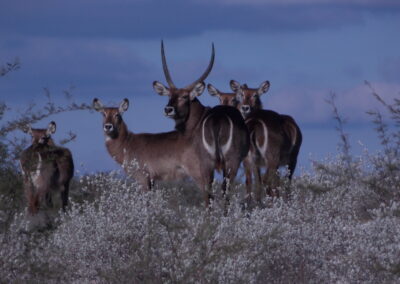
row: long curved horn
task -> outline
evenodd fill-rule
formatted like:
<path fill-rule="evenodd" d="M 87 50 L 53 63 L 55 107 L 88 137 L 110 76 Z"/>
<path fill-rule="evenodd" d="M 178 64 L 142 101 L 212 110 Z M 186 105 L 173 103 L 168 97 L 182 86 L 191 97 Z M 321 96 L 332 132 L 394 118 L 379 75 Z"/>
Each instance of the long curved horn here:
<path fill-rule="evenodd" d="M 184 88 L 187 89 L 192 89 L 197 83 L 202 82 L 206 79 L 212 69 L 214 62 L 215 54 L 214 43 L 212 43 L 212 53 L 210 61 L 208 66 L 204 73 L 201 76 L 201 77 L 191 84 Z"/>
<path fill-rule="evenodd" d="M 162 62 L 164 74 L 167 82 L 170 88 L 176 88 L 174 83 L 173 82 L 170 74 L 168 69 L 165 55 L 164 48 L 163 39 L 161 42 L 161 50 Z"/>

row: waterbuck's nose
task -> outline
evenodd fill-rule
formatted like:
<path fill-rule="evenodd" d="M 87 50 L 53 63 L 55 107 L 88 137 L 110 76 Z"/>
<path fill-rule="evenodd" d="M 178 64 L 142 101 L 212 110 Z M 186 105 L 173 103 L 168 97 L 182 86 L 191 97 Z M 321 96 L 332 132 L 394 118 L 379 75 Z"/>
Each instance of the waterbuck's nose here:
<path fill-rule="evenodd" d="M 250 110 L 250 106 L 248 105 L 243 105 L 242 104 L 241 109 L 243 113 L 248 113 Z"/>
<path fill-rule="evenodd" d="M 174 110 L 174 107 L 168 106 L 167 105 L 164 109 L 165 113 L 165 115 L 169 115 L 173 114 Z"/>
<path fill-rule="evenodd" d="M 111 131 L 113 129 L 113 125 L 110 123 L 106 123 L 108 124 L 104 124 L 104 130 L 107 131 Z"/>
<path fill-rule="evenodd" d="M 44 144 L 48 141 L 49 137 L 45 136 L 41 137 L 40 136 L 39 143 L 40 144 Z"/>

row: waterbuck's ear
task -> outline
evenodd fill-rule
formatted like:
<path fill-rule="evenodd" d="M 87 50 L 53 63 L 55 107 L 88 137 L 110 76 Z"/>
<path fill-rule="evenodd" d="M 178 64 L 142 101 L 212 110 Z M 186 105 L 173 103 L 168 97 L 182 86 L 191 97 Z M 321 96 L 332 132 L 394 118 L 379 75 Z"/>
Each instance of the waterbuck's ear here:
<path fill-rule="evenodd" d="M 153 88 L 155 91 L 157 93 L 162 96 L 168 96 L 170 95 L 170 91 L 169 88 L 166 87 L 161 83 L 157 81 L 154 81 L 153 84 Z"/>
<path fill-rule="evenodd" d="M 93 107 L 96 111 L 100 111 L 103 110 L 104 107 L 103 106 L 99 99 L 95 98 L 94 97 L 92 105 Z"/>
<path fill-rule="evenodd" d="M 48 135 L 54 134 L 56 131 L 56 123 L 53 121 L 51 121 L 48 126 L 46 133 Z"/>
<path fill-rule="evenodd" d="M 119 113 L 121 113 L 121 114 L 127 110 L 128 110 L 129 106 L 129 100 L 126 98 L 124 98 L 119 107 Z"/>
<path fill-rule="evenodd" d="M 219 92 L 212 84 L 208 84 L 207 87 L 208 91 L 211 96 L 219 96 Z"/>
<path fill-rule="evenodd" d="M 25 133 L 30 134 L 28 135 L 32 135 L 32 129 L 30 124 L 28 124 L 26 125 L 21 127 L 21 130 Z"/>
<path fill-rule="evenodd" d="M 257 91 L 258 95 L 261 95 L 265 93 L 269 90 L 270 84 L 270 82 L 268 81 L 264 81 L 264 83 L 263 81 Z"/>
<path fill-rule="evenodd" d="M 233 92 L 234 91 L 236 94 L 240 89 L 240 83 L 234 80 L 231 80 L 230 82 L 230 86 Z"/>
<path fill-rule="evenodd" d="M 190 99 L 192 100 L 198 96 L 200 96 L 203 92 L 205 88 L 205 83 L 203 82 L 198 82 L 193 88 L 190 92 Z"/>

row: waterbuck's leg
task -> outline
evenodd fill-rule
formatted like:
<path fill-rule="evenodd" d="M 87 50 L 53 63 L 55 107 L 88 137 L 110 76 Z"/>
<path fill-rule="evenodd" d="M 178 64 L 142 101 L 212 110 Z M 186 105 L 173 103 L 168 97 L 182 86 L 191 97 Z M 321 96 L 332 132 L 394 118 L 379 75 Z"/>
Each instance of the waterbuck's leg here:
<path fill-rule="evenodd" d="M 227 194 L 227 188 L 228 184 L 227 177 L 226 169 L 223 169 L 222 176 L 223 174 L 223 179 L 221 187 L 222 191 L 222 196 L 226 198 Z"/>
<path fill-rule="evenodd" d="M 194 159 L 192 155 L 191 163 L 187 163 L 186 173 L 191 176 L 199 188 L 202 192 L 206 208 L 208 208 L 210 204 L 210 199 L 213 199 L 213 196 L 211 192 L 213 179 L 214 179 L 214 166 L 215 166 L 213 161 L 208 159 L 202 159 L 199 157 L 194 157 Z"/>
<path fill-rule="evenodd" d="M 243 164 L 245 172 L 245 176 L 246 192 L 246 201 L 251 201 L 252 189 L 252 169 L 250 161 L 246 158 L 243 162 Z"/>
<path fill-rule="evenodd" d="M 68 203 L 69 187 L 69 181 L 68 181 L 64 183 L 61 188 L 61 193 L 62 209 L 65 213 Z"/>
<path fill-rule="evenodd" d="M 267 186 L 268 182 L 268 168 L 263 175 L 262 178 L 262 184 L 266 186 Z"/>
<path fill-rule="evenodd" d="M 258 203 L 261 202 L 261 190 L 262 186 L 261 179 L 261 171 L 259 166 L 254 163 L 253 163 L 251 168 L 253 173 L 255 183 L 254 194 L 254 198 Z"/>
<path fill-rule="evenodd" d="M 210 204 L 210 200 L 214 198 L 211 192 L 212 186 L 212 182 L 214 177 L 214 173 L 213 169 L 207 173 L 203 175 L 196 176 L 192 176 L 195 181 L 199 187 L 203 192 L 203 196 L 206 208 L 208 208 Z"/>
<path fill-rule="evenodd" d="M 210 200 L 212 200 L 214 198 L 211 192 L 212 188 L 212 178 L 210 181 L 206 181 L 198 183 L 197 183 L 200 188 L 203 192 L 203 198 L 205 203 L 205 207 L 208 208 L 210 205 Z"/>
<path fill-rule="evenodd" d="M 226 160 L 224 171 L 223 169 L 224 190 L 223 192 L 225 196 L 225 201 L 227 206 L 229 203 L 229 194 L 231 186 L 237 174 L 240 164 L 240 160 L 238 159 L 228 157 L 227 162 Z"/>
<path fill-rule="evenodd" d="M 209 182 L 205 184 L 204 189 L 204 199 L 206 208 L 208 208 L 210 205 L 210 200 L 214 199 L 212 192 L 211 194 L 212 188 L 212 182 Z"/>
<path fill-rule="evenodd" d="M 43 194 L 43 197 L 47 208 L 53 208 L 53 204 L 52 195 L 53 191 L 51 188 L 49 191 Z"/>
<path fill-rule="evenodd" d="M 228 201 L 228 196 L 230 188 L 230 184 L 232 179 L 230 172 L 231 172 L 231 168 L 225 169 L 224 167 L 223 172 L 223 180 L 221 188 L 222 188 L 222 193 L 224 198 Z"/>
<path fill-rule="evenodd" d="M 153 187 L 153 182 L 149 175 L 146 173 L 140 173 L 140 175 L 137 171 L 132 177 L 134 178 L 141 189 L 141 190 L 146 191 L 150 191 Z"/>
<path fill-rule="evenodd" d="M 261 202 L 261 198 L 262 192 L 261 194 L 262 188 L 262 180 L 261 176 L 260 167 L 258 166 L 254 163 L 252 167 L 253 173 L 254 173 L 255 183 L 255 200 L 259 203 Z"/>
<path fill-rule="evenodd" d="M 39 209 L 40 203 L 40 199 L 38 194 L 34 194 L 32 197 L 31 201 L 30 202 L 30 211 L 31 215 L 33 215 L 37 214 Z"/>
<path fill-rule="evenodd" d="M 299 152 L 299 146 L 295 148 L 290 155 L 290 159 L 289 163 L 288 168 L 290 172 L 289 171 L 289 176 L 288 176 L 290 180 L 291 180 L 295 170 L 297 163 L 297 159 Z"/>
<path fill-rule="evenodd" d="M 206 207 L 207 208 L 208 208 L 210 204 L 210 200 L 214 198 L 212 192 L 212 184 L 214 177 L 214 169 L 212 169 L 209 174 L 207 174 L 205 175 L 204 186 L 205 184 L 204 191 L 204 196 Z"/>
<path fill-rule="evenodd" d="M 291 180 L 295 170 L 297 162 L 297 156 L 296 159 L 290 161 L 289 165 L 288 166 L 289 173 L 288 177 L 290 181 Z"/>
<path fill-rule="evenodd" d="M 225 204 L 226 206 L 229 205 L 229 198 L 230 184 L 231 181 L 228 175 L 229 175 L 229 170 L 223 169 L 223 176 L 222 189 L 222 193 L 225 200 Z"/>
<path fill-rule="evenodd" d="M 278 165 L 278 163 L 270 160 L 269 163 L 266 174 L 266 187 L 267 195 L 271 196 L 272 197 L 279 197 L 279 192 L 277 188 L 279 185 Z"/>
<path fill-rule="evenodd" d="M 153 189 L 154 187 L 154 180 L 152 179 L 148 176 L 146 180 L 147 186 L 147 191 L 149 191 Z"/>
<path fill-rule="evenodd" d="M 35 194 L 33 190 L 35 190 L 30 185 L 27 191 L 26 189 L 26 196 L 28 203 L 28 212 L 30 215 L 34 215 L 36 214 L 38 210 L 39 202 L 38 194 Z"/>

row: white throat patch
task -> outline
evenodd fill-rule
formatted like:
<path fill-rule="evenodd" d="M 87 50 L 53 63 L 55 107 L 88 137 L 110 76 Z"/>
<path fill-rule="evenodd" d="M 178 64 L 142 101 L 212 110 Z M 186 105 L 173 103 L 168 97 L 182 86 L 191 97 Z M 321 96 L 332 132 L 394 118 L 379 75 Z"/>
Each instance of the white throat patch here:
<path fill-rule="evenodd" d="M 42 163 L 42 158 L 40 154 L 41 153 L 37 153 L 39 158 L 37 166 L 35 172 L 34 171 L 31 175 L 32 181 L 34 185 L 34 186 L 38 186 L 38 181 L 41 173 Z"/>

